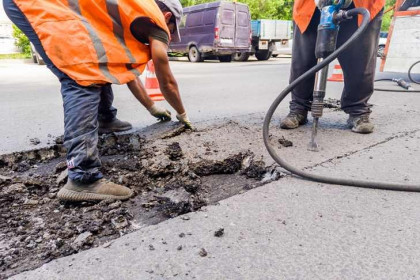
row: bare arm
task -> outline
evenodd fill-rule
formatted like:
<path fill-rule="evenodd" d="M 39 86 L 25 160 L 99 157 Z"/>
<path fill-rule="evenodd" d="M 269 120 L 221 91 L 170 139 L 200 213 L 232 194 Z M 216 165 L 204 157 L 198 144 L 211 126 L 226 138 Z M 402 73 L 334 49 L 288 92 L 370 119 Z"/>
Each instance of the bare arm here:
<path fill-rule="evenodd" d="M 171 113 L 167 110 L 166 109 L 159 106 L 155 105 L 154 101 L 150 98 L 147 92 L 140 79 L 137 77 L 136 79 L 128 83 L 127 84 L 127 85 L 132 93 L 141 104 L 149 111 L 151 115 L 157 118 L 162 121 L 167 121 L 171 120 Z"/>
<path fill-rule="evenodd" d="M 137 77 L 136 79 L 126 84 L 132 93 L 141 104 L 149 110 L 154 104 L 154 103 L 148 95 L 147 92 L 140 79 Z"/>
<path fill-rule="evenodd" d="M 167 54 L 167 45 L 164 43 L 151 37 L 149 37 L 150 46 L 152 58 L 156 71 L 156 75 L 159 82 L 162 93 L 168 102 L 176 111 L 180 115 L 185 114 L 185 110 L 179 93 L 178 85 L 174 77 L 170 68 L 169 61 Z"/>

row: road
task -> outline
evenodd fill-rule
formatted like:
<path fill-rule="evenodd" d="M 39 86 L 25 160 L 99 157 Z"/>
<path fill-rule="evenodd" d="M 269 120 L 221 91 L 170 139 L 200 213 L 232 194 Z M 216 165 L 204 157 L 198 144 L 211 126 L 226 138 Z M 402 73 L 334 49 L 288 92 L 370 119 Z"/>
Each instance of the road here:
<path fill-rule="evenodd" d="M 198 64 L 193 64 L 185 61 L 172 61 L 171 66 L 179 84 L 180 91 L 188 113 L 193 122 L 265 112 L 280 91 L 287 86 L 290 66 L 290 57 L 272 58 L 268 61 L 260 62 L 252 58 L 249 62 L 223 63 L 216 61 L 208 61 Z M 60 90 L 60 85 L 56 78 L 46 67 L 32 64 L 12 63 L 5 63 L 0 61 L 0 123 L 0 154 L 33 149 L 30 139 L 37 138 L 42 142 L 36 148 L 47 146 L 54 136 L 59 136 L 63 134 L 63 111 Z M 118 117 L 131 122 L 136 130 L 152 125 L 156 122 L 143 107 L 138 103 L 125 86 L 113 86 L 115 97 L 114 106 L 119 109 Z M 337 98 L 341 95 L 342 83 L 328 83 L 328 96 Z M 283 102 L 282 108 L 287 107 L 287 102 Z M 373 100 L 379 96 L 375 95 Z M 164 101 L 166 107 L 170 108 Z"/>
<path fill-rule="evenodd" d="M 290 58 L 277 58 L 266 62 L 251 61 L 246 63 L 234 63 L 222 64 L 217 61 L 208 61 L 198 64 L 176 61 L 171 62 L 171 66 L 178 81 L 182 97 L 192 122 L 199 122 L 205 120 L 242 115 L 258 112 L 264 112 L 281 88 L 287 85 L 289 68 Z M 30 143 L 30 139 L 36 137 L 40 139 L 41 143 L 38 147 L 45 146 L 51 138 L 47 135 L 58 136 L 63 134 L 63 112 L 60 91 L 60 85 L 55 77 L 46 67 L 32 64 L 13 64 L 0 62 L 0 86 L 1 90 L 0 117 L 1 126 L 0 131 L 0 154 L 35 148 Z M 113 86 L 115 97 L 115 107 L 119 109 L 118 117 L 131 122 L 136 130 L 156 123 L 155 119 L 134 99 L 126 86 Z"/>
<path fill-rule="evenodd" d="M 419 279 L 420 271 L 420 194 L 353 188 L 315 183 L 288 176 L 277 181 L 232 197 L 198 211 L 147 227 L 122 237 L 109 244 L 48 263 L 38 269 L 17 275 L 13 279 L 74 279 L 75 275 L 80 279 L 320 279 Z M 418 93 L 376 92 L 370 102 L 374 105 L 372 117 L 376 125 L 375 134 L 359 135 L 349 132 L 345 125 L 346 115 L 342 112 L 328 110 L 321 121 L 320 140 L 323 152 L 312 154 L 305 153 L 310 125 L 291 132 L 281 132 L 294 143 L 293 148 L 280 150 L 293 165 L 322 174 L 340 177 L 412 183 L 420 182 L 418 168 L 420 153 L 420 115 Z M 288 83 L 289 59 L 280 58 L 266 62 L 256 62 L 223 64 L 211 62 L 196 65 L 184 62 L 172 62 L 188 111 L 201 130 L 205 132 L 206 122 L 226 123 L 226 119 L 234 119 L 237 123 L 214 129 L 216 137 L 230 139 L 227 149 L 248 147 L 257 154 L 263 154 L 267 164 L 271 164 L 261 141 L 261 124 L 264 113 L 277 94 Z M 1 127 L 2 152 L 31 147 L 28 143 L 30 137 L 39 137 L 44 145 L 48 134 L 58 135 L 62 133 L 62 112 L 57 83 L 41 66 L 16 66 L 26 78 L 18 82 L 17 74 L 0 67 L 7 79 L 2 81 L 2 107 L 0 118 L 6 125 Z M 120 108 L 121 118 L 132 121 L 138 129 L 155 123 L 129 94 L 125 87 L 115 87 L 116 106 Z M 186 134 L 173 139 L 185 147 L 201 141 Z M 327 97 L 339 97 L 342 84 L 330 82 Z M 221 237 L 215 237 L 213 232 L 222 227 L 226 233 Z M 238 127 L 246 127 L 240 137 L 233 135 Z M 274 121 L 287 112 L 284 104 Z M 279 130 L 272 129 L 273 136 L 278 137 Z M 233 133 L 229 138 L 225 133 Z"/>

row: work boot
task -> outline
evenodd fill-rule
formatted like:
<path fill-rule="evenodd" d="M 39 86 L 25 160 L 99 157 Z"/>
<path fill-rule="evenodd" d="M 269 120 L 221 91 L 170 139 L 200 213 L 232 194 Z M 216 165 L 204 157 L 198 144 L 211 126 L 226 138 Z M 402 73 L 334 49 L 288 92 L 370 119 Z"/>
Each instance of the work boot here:
<path fill-rule="evenodd" d="M 101 179 L 90 184 L 79 183 L 68 178 L 68 181 L 64 187 L 58 192 L 57 196 L 60 200 L 69 201 L 90 201 L 113 200 L 124 200 L 129 199 L 133 195 L 133 191 L 126 187 L 111 182 L 105 179 Z"/>
<path fill-rule="evenodd" d="M 307 123 L 307 112 L 305 113 L 300 113 L 291 111 L 287 116 L 287 117 L 282 120 L 280 124 L 280 127 L 283 129 L 294 129 L 299 127 L 299 126 L 304 124 Z"/>
<path fill-rule="evenodd" d="M 374 125 L 371 122 L 369 118 L 369 114 L 363 114 L 365 115 L 352 116 L 350 115 L 348 120 L 347 122 L 353 132 L 357 133 L 366 134 L 372 133 L 374 129 Z"/>
<path fill-rule="evenodd" d="M 122 121 L 116 118 L 109 122 L 101 121 L 99 121 L 99 134 L 106 134 L 116 132 L 121 132 L 129 130 L 133 127 L 132 126 L 129 122 Z"/>

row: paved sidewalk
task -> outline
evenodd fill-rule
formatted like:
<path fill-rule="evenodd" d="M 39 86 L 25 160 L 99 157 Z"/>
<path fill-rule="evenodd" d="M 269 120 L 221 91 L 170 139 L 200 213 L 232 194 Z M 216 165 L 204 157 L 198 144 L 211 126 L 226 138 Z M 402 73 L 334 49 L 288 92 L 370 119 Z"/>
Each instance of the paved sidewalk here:
<path fill-rule="evenodd" d="M 147 227 L 119 239 L 109 245 L 51 262 L 36 270 L 19 275 L 11 279 L 209 279 L 384 279 L 418 279 L 420 272 L 420 194 L 374 190 L 325 185 L 289 177 L 223 201 L 202 211 L 175 218 L 154 226 Z M 420 155 L 418 148 L 420 133 L 417 132 L 362 151 L 349 157 L 332 161 L 323 166 L 317 166 L 315 170 L 348 176 L 364 167 L 362 177 L 375 177 L 387 181 L 396 181 L 394 174 L 385 170 L 404 165 L 405 177 L 412 182 L 419 182 L 420 178 L 415 161 Z M 365 164 L 370 158 L 384 153 L 393 158 L 392 162 L 384 162 L 381 167 Z M 221 238 L 213 235 L 220 228 L 224 228 L 224 234 Z M 400 149 L 405 142 L 406 149 Z"/>
<path fill-rule="evenodd" d="M 374 190 L 327 185 L 287 177 L 267 185 L 230 198 L 200 211 L 166 221 L 154 226 L 146 227 L 103 246 L 51 262 L 38 269 L 17 275 L 11 279 L 196 279 L 204 280 L 231 279 L 420 279 L 420 194 Z M 319 153 L 311 154 L 305 153 L 310 131 L 309 125 L 287 132 L 275 130 L 279 117 L 287 112 L 285 102 L 273 121 L 272 135 L 283 134 L 294 143 L 293 148 L 281 150 L 282 154 L 294 164 L 300 167 L 312 166 L 311 171 L 326 175 L 352 178 L 410 183 L 420 183 L 419 161 L 420 155 L 420 122 L 419 95 L 414 93 L 376 92 L 371 101 L 374 105 L 372 117 L 376 125 L 376 132 L 370 135 L 358 135 L 350 132 L 345 125 L 347 117 L 344 113 L 328 110 L 322 119 L 319 139 L 323 150 Z M 251 94 L 243 98 L 244 104 L 235 96 L 228 96 L 226 92 L 243 93 L 236 89 L 223 90 L 219 88 L 210 94 L 210 84 L 200 85 L 209 91 L 205 93 L 193 91 L 193 85 L 186 91 L 197 108 L 195 114 L 199 121 L 212 119 L 216 116 L 230 118 L 234 116 L 247 121 L 262 122 L 261 116 L 248 114 L 264 112 L 275 96 L 276 91 L 259 93 L 255 88 L 250 89 Z M 266 149 L 262 148 L 261 132 L 256 136 L 249 129 L 249 138 L 244 141 L 257 155 Z M 328 97 L 340 98 L 339 84 L 329 84 L 333 89 Z M 263 69 L 259 64 L 243 64 L 240 69 L 255 68 L 247 74 Z M 210 101 L 201 102 L 212 95 L 214 112 L 206 107 Z M 191 78 L 187 63 L 179 74 Z M 235 86 L 239 85 L 243 74 L 232 71 L 236 78 Z M 224 235 L 218 238 L 213 235 L 220 228 L 224 228 Z M 216 66 L 209 64 L 206 71 L 215 70 Z M 223 115 L 216 110 L 231 112 Z M 262 82 L 255 87 L 264 87 Z M 264 158 L 269 165 L 270 159 Z"/>

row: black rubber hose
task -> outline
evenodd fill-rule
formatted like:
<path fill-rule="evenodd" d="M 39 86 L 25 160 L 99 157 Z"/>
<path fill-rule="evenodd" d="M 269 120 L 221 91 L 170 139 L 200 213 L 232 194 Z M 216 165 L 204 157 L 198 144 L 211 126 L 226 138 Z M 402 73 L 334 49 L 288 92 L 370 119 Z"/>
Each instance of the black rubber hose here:
<path fill-rule="evenodd" d="M 374 91 L 392 92 L 396 92 L 411 93 L 420 93 L 420 90 L 416 90 L 400 89 L 390 89 L 378 88 L 374 88 Z M 375 82 L 385 81 L 389 81 L 393 82 L 393 80 L 391 79 L 378 79 L 380 80 L 375 80 Z"/>
<path fill-rule="evenodd" d="M 376 91 L 391 92 L 395 92 L 412 93 L 420 93 L 420 90 L 408 90 L 392 89 L 388 89 L 378 88 L 373 89 Z"/>
<path fill-rule="evenodd" d="M 415 83 L 416 84 L 420 84 L 420 81 L 415 81 L 411 74 L 412 69 L 418 64 L 420 63 L 420 61 L 418 61 L 412 65 L 409 69 L 408 72 L 408 76 L 411 82 Z"/>
<path fill-rule="evenodd" d="M 264 119 L 263 132 L 263 137 L 265 145 L 269 153 L 272 157 L 280 166 L 294 174 L 306 179 L 322 183 L 331 184 L 342 185 L 365 188 L 391 190 L 397 191 L 420 192 L 420 185 L 409 185 L 393 183 L 358 180 L 339 178 L 333 178 L 310 173 L 296 168 L 289 164 L 278 155 L 274 147 L 270 144 L 269 127 L 274 113 L 283 100 L 293 89 L 297 85 L 310 77 L 333 61 L 339 54 L 347 48 L 359 38 L 368 26 L 370 17 L 370 13 L 365 8 L 356 8 L 346 12 L 348 16 L 352 16 L 363 15 L 363 20 L 361 26 L 352 36 L 351 38 L 333 53 L 320 63 L 312 68 L 289 85 L 275 100 L 269 109 Z"/>
<path fill-rule="evenodd" d="M 378 88 L 374 88 L 375 91 L 394 92 L 401 92 L 416 93 L 420 93 L 420 90 L 413 90 L 403 89 L 405 90 L 399 89 L 388 89 Z M 420 61 L 416 61 L 412 66 L 411 65 L 408 71 L 408 77 L 411 82 L 415 84 L 420 84 L 420 82 L 419 81 L 415 81 L 413 77 L 412 76 L 412 70 L 416 65 L 420 63 Z M 389 81 L 394 82 L 394 80 L 390 78 L 384 78 L 382 79 L 378 79 L 374 81 L 376 82 L 385 81 Z"/>

